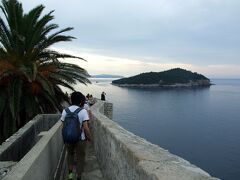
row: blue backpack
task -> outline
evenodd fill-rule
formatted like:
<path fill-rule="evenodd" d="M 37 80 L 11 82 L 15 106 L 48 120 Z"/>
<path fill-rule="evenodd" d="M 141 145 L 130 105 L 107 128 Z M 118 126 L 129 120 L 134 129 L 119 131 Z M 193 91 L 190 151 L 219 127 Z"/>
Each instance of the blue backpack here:
<path fill-rule="evenodd" d="M 65 111 L 66 111 L 66 115 L 63 123 L 62 134 L 63 139 L 64 143 L 74 144 L 78 142 L 81 138 L 81 131 L 79 119 L 78 114 L 82 109 L 83 108 L 78 108 L 73 112 L 70 111 L 69 108 L 66 108 Z"/>

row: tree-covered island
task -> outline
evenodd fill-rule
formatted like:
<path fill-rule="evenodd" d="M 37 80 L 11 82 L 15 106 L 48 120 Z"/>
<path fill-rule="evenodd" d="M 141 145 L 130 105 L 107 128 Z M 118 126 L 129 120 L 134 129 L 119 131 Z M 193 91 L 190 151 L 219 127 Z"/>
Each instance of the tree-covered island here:
<path fill-rule="evenodd" d="M 114 85 L 128 87 L 203 87 L 210 86 L 211 84 L 209 79 L 202 75 L 195 72 L 188 71 L 180 68 L 176 68 L 174 69 L 173 69 L 161 72 L 154 72 L 142 73 L 138 75 L 126 78 L 124 78 L 112 81 L 113 86 Z"/>

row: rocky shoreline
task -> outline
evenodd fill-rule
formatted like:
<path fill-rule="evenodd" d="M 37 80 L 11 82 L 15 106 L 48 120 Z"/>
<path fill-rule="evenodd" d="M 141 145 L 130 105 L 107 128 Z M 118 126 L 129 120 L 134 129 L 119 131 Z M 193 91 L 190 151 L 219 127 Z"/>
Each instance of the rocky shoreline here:
<path fill-rule="evenodd" d="M 209 87 L 214 84 L 212 84 L 209 82 L 202 83 L 196 82 L 192 82 L 188 83 L 183 83 L 167 84 L 119 84 L 113 83 L 111 84 L 116 86 L 123 87 L 131 87 L 148 88 L 154 87 L 167 88 L 186 88 L 203 87 Z"/>

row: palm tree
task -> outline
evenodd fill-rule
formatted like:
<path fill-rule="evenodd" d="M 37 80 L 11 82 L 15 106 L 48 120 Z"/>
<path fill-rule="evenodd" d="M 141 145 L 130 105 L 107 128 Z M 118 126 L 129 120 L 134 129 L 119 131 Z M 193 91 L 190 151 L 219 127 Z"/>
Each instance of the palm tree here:
<path fill-rule="evenodd" d="M 42 15 L 45 6 L 41 5 L 34 8 L 27 13 L 23 12 L 22 4 L 15 0 L 2 0 L 2 4 L 0 7 L 3 13 L 3 18 L 0 16 L 0 137 L 5 138 L 9 136 L 37 114 L 42 113 L 55 113 L 57 110 L 62 111 L 61 103 L 68 100 L 67 95 L 59 88 L 62 86 L 74 90 L 73 85 L 78 82 L 86 84 L 91 82 L 87 79 L 89 76 L 87 71 L 80 67 L 74 64 L 59 62 L 64 58 L 73 58 L 83 60 L 82 58 L 62 53 L 49 49 L 50 46 L 59 42 L 71 41 L 75 37 L 63 35 L 63 33 L 68 32 L 74 28 L 66 28 L 57 31 L 59 25 L 51 23 L 54 17 L 51 10 L 48 14 Z"/>

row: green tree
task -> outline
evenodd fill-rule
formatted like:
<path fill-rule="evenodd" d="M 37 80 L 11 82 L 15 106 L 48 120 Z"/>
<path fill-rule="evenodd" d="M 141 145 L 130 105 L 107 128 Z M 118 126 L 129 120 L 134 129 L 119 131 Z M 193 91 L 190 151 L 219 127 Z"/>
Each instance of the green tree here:
<path fill-rule="evenodd" d="M 82 58 L 62 53 L 49 49 L 50 46 L 59 42 L 71 41 L 75 37 L 63 35 L 63 33 L 68 32 L 74 28 L 67 28 L 58 30 L 58 25 L 53 23 L 54 16 L 52 15 L 53 11 L 43 15 L 44 6 L 40 5 L 34 8 L 27 13 L 23 12 L 22 4 L 15 0 L 2 0 L 1 8 L 3 17 L 0 17 L 0 138 L 5 139 L 37 114 L 42 113 L 54 113 L 58 110 L 62 110 L 61 102 L 69 100 L 66 94 L 59 88 L 62 86 L 74 90 L 73 85 L 79 82 L 84 84 L 89 83 L 87 71 L 80 67 L 74 64 L 59 62 L 64 58 L 73 58 L 83 60 Z"/>

